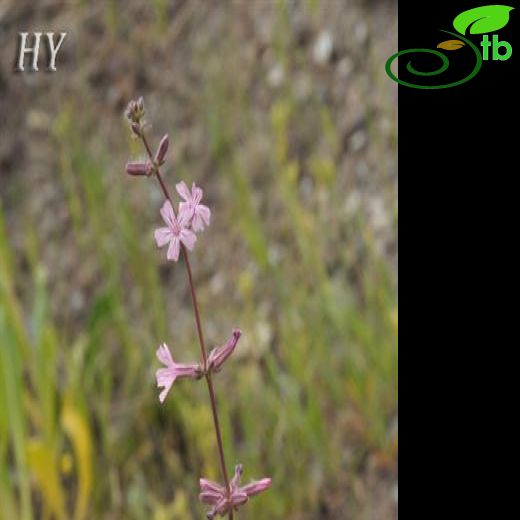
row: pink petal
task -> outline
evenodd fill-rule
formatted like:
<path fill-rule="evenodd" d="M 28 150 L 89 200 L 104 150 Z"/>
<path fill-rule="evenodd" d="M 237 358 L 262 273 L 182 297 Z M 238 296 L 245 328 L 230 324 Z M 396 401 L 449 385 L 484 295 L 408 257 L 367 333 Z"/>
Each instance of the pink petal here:
<path fill-rule="evenodd" d="M 192 198 L 191 194 L 185 182 L 183 181 L 176 184 L 176 190 L 181 197 L 187 202 L 191 202 Z"/>
<path fill-rule="evenodd" d="M 172 368 L 161 368 L 156 371 L 156 381 L 158 386 L 161 387 L 165 386 L 170 385 L 175 381 L 176 377 L 175 373 Z"/>
<path fill-rule="evenodd" d="M 180 228 L 184 228 L 189 226 L 189 223 L 192 218 L 194 214 L 194 210 L 189 203 L 181 202 L 179 205 L 179 210 L 177 222 L 178 222 Z"/>
<path fill-rule="evenodd" d="M 220 493 L 216 493 L 209 491 L 204 491 L 206 492 L 201 492 L 199 495 L 199 499 L 201 502 L 206 504 L 213 505 L 217 504 L 223 497 L 224 496 Z"/>
<path fill-rule="evenodd" d="M 200 202 L 202 198 L 203 194 L 203 190 L 199 187 L 198 188 L 194 182 L 192 185 L 192 201 L 194 205 L 198 205 Z"/>
<path fill-rule="evenodd" d="M 207 227 L 210 223 L 211 212 L 210 210 L 207 206 L 200 204 L 196 207 L 195 211 L 198 216 L 201 217 Z"/>
<path fill-rule="evenodd" d="M 171 368 L 161 368 L 156 371 L 156 381 L 159 388 L 163 387 L 163 391 L 160 393 L 159 398 L 160 402 L 163 403 L 174 382 L 176 378 L 175 374 Z"/>
<path fill-rule="evenodd" d="M 154 235 L 156 243 L 158 247 L 162 247 L 171 240 L 173 234 L 170 228 L 164 227 L 166 228 L 160 228 L 155 230 Z"/>
<path fill-rule="evenodd" d="M 179 237 L 173 236 L 170 242 L 167 253 L 167 259 L 169 260 L 178 261 L 179 254 L 180 250 L 180 244 Z"/>
<path fill-rule="evenodd" d="M 266 478 L 256 481 L 249 484 L 238 489 L 239 492 L 244 493 L 250 497 L 258 494 L 269 488 L 271 486 L 272 480 L 271 478 Z"/>
<path fill-rule="evenodd" d="M 161 404 L 165 402 L 164 401 L 169 392 L 170 388 L 171 388 L 172 384 L 169 384 L 169 385 L 165 387 L 163 391 L 159 394 L 159 399 Z"/>
<path fill-rule="evenodd" d="M 216 512 L 220 514 L 222 516 L 228 512 L 231 506 L 231 505 L 227 497 L 224 497 L 215 507 Z"/>
<path fill-rule="evenodd" d="M 197 239 L 195 234 L 191 231 L 187 229 L 182 229 L 179 236 L 181 241 L 185 245 L 188 250 L 193 250 L 193 248 Z"/>
<path fill-rule="evenodd" d="M 231 497 L 231 502 L 234 508 L 235 507 L 245 504 L 248 500 L 249 498 L 247 494 L 238 491 L 234 493 L 233 493 Z"/>
<path fill-rule="evenodd" d="M 159 395 L 159 399 L 161 404 L 165 402 L 164 401 L 171 387 L 171 385 L 170 385 L 162 391 Z"/>
<path fill-rule="evenodd" d="M 227 497 L 224 497 L 214 506 L 212 510 L 207 513 L 206 517 L 208 520 L 212 520 L 219 514 L 223 517 L 230 509 L 231 505 Z"/>
<path fill-rule="evenodd" d="M 225 488 L 219 484 L 213 481 L 206 479 L 202 478 L 199 480 L 199 484 L 202 492 L 209 491 L 216 493 L 224 494 L 225 492 Z"/>
<path fill-rule="evenodd" d="M 175 228 L 176 222 L 175 216 L 171 202 L 168 200 L 166 200 L 163 205 L 160 211 L 160 213 L 167 226 L 171 228 Z"/>
<path fill-rule="evenodd" d="M 173 366 L 174 362 L 169 349 L 167 345 L 164 343 L 157 348 L 156 355 L 160 362 L 169 367 Z"/>
<path fill-rule="evenodd" d="M 161 404 L 166 397 L 176 379 L 179 377 L 186 377 L 197 378 L 201 376 L 202 371 L 199 363 L 183 364 L 179 363 L 175 363 L 166 344 L 163 343 L 158 349 L 156 353 L 158 358 L 167 368 L 161 368 L 156 371 L 156 378 L 157 386 L 164 388 L 159 397 Z"/>
<path fill-rule="evenodd" d="M 204 224 L 202 220 L 198 214 L 196 209 L 191 223 L 193 231 L 198 232 L 202 231 L 204 228 Z"/>
<path fill-rule="evenodd" d="M 174 364 L 172 369 L 174 372 L 176 377 L 190 377 L 194 378 L 198 377 L 201 373 L 200 366 L 198 363 L 182 364 Z"/>
<path fill-rule="evenodd" d="M 236 464 L 235 467 L 234 475 L 230 482 L 230 486 L 232 490 L 236 490 L 240 485 L 240 482 L 243 471 L 243 467 L 242 464 Z"/>

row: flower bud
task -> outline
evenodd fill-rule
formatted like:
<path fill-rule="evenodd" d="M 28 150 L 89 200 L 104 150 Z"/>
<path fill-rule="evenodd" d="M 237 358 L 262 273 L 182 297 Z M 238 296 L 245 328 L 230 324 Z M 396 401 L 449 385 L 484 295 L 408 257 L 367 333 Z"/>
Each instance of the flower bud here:
<path fill-rule="evenodd" d="M 154 159 L 154 162 L 159 165 L 162 165 L 169 146 L 169 138 L 168 134 L 165 134 L 161 140 L 156 152 Z"/>
<path fill-rule="evenodd" d="M 131 100 L 128 104 L 125 110 L 125 115 L 130 121 L 134 120 L 134 116 L 136 108 L 136 104 L 135 101 Z"/>
<path fill-rule="evenodd" d="M 220 371 L 223 364 L 226 360 L 233 352 L 242 333 L 239 329 L 234 329 L 233 334 L 226 344 L 219 347 L 213 349 L 210 353 L 208 357 L 207 364 L 207 369 L 216 372 Z"/>
<path fill-rule="evenodd" d="M 142 97 L 141 97 L 136 100 L 132 100 L 129 102 L 125 111 L 125 115 L 131 122 L 136 123 L 140 123 L 142 118 L 144 117 L 144 101 Z"/>
<path fill-rule="evenodd" d="M 144 100 L 142 96 L 140 96 L 137 101 L 136 104 L 137 109 L 139 113 L 144 114 Z"/>
<path fill-rule="evenodd" d="M 150 162 L 144 162 L 139 161 L 135 162 L 128 162 L 126 165 L 126 173 L 133 176 L 140 176 L 149 175 L 151 167 Z"/>

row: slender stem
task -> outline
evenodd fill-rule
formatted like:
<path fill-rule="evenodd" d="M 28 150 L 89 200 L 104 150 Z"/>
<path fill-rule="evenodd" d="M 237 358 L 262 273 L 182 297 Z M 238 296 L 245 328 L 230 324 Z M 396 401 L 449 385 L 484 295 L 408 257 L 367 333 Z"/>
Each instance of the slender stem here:
<path fill-rule="evenodd" d="M 205 376 L 210 397 L 213 418 L 217 440 L 221 468 L 226 488 L 230 489 L 228 476 L 224 457 L 224 453 L 219 420 L 217 411 L 215 394 L 212 381 L 211 372 L 208 371 Z M 188 275 L 192 302 L 198 334 L 199 342 L 204 363 L 204 366 L 206 366 L 207 357 L 204 342 L 200 318 L 200 314 L 193 282 L 191 268 L 188 253 L 183 244 L 182 250 Z"/>
<path fill-rule="evenodd" d="M 188 255 L 188 252 L 183 244 L 181 244 L 182 251 L 187 271 L 191 295 L 192 302 L 196 324 L 200 347 L 201 347 L 201 352 L 204 363 L 204 367 L 207 363 L 207 356 L 202 330 L 200 315 L 193 281 L 191 268 Z"/>
<path fill-rule="evenodd" d="M 213 420 L 216 436 L 221 469 L 226 488 L 230 494 L 230 485 L 225 460 L 221 431 L 216 404 L 216 398 L 212 380 L 211 373 L 207 372 L 205 376 L 207 384 L 210 400 Z M 207 364 L 207 356 L 202 329 L 199 307 L 197 301 L 188 252 L 184 245 L 181 245 L 184 261 L 186 267 L 190 289 L 192 303 L 195 319 L 199 342 L 204 368 Z M 155 174 L 159 182 L 165 198 L 173 204 L 170 194 L 164 182 L 158 166 L 155 168 Z M 151 161 L 153 161 L 153 154 L 143 131 L 141 133 L 141 138 Z M 229 519 L 233 520 L 233 510 L 229 510 Z"/>

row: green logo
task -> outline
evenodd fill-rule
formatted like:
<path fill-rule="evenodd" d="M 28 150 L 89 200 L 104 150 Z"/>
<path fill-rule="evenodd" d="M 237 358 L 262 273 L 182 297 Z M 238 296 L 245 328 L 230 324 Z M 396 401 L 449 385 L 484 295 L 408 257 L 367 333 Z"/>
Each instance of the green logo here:
<path fill-rule="evenodd" d="M 416 48 L 400 51 L 392 56 L 387 60 L 385 68 L 389 77 L 401 85 L 418 89 L 442 89 L 454 87 L 467 82 L 477 75 L 481 68 L 483 61 L 489 60 L 490 53 L 493 61 L 506 61 L 512 56 L 512 47 L 510 43 L 499 40 L 497 35 L 493 35 L 491 41 L 487 33 L 495 32 L 506 26 L 509 20 L 509 14 L 513 7 L 502 5 L 488 5 L 471 9 L 463 12 L 454 19 L 453 26 L 457 33 L 445 30 L 441 31 L 455 38 L 438 43 L 437 48 L 446 51 L 453 51 L 466 48 L 471 50 L 471 56 L 475 61 L 475 65 L 469 74 L 460 80 L 438 85 L 424 85 L 412 83 L 398 78 L 392 71 L 392 64 L 396 58 L 409 54 L 424 53 L 435 56 L 441 60 L 441 65 L 433 71 L 424 72 L 416 69 L 409 60 L 405 69 L 412 75 L 421 77 L 428 77 L 440 75 L 449 68 L 449 60 L 446 54 L 438 50 L 425 48 Z M 484 35 L 480 44 L 482 48 L 482 54 L 476 45 L 465 36 L 470 35 L 480 35 Z"/>

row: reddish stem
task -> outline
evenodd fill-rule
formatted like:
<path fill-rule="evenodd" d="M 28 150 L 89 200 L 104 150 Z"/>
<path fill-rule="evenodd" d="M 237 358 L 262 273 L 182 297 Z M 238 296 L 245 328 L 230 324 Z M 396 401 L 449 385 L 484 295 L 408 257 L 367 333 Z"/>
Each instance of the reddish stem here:
<path fill-rule="evenodd" d="M 228 494 L 231 492 L 226 466 L 221 431 L 216 404 L 216 398 L 212 381 L 211 372 L 207 371 L 205 377 L 210 398 L 213 421 L 216 435 L 220 463 L 222 474 Z M 203 335 L 199 307 L 197 301 L 188 252 L 184 245 L 181 245 L 184 261 L 187 271 L 192 303 L 195 319 L 199 342 L 204 368 L 207 364 L 207 355 Z M 173 202 L 159 170 L 159 166 L 157 164 L 155 168 L 155 173 L 165 197 L 171 203 L 173 209 Z M 143 130 L 141 132 L 141 138 L 150 159 L 153 163 L 153 155 Z M 233 511 L 229 510 L 229 519 L 233 520 Z"/>

